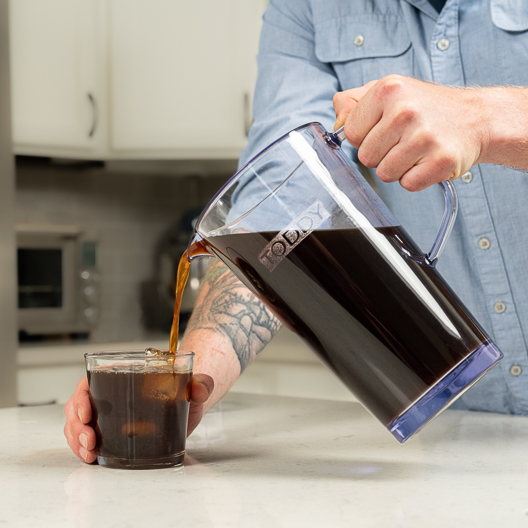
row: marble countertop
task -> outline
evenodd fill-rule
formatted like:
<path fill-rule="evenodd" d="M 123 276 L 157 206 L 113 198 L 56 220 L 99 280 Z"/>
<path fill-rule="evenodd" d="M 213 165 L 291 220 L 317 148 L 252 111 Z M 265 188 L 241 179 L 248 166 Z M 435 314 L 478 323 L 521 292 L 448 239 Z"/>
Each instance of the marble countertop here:
<path fill-rule="evenodd" d="M 358 403 L 236 394 L 230 394 L 209 414 L 189 440 L 186 461 L 182 468 L 146 471 L 115 470 L 81 464 L 69 450 L 62 435 L 63 419 L 61 406 L 3 409 L 0 413 L 0 526 L 27 527 L 174 527 L 263 528 L 286 527 L 358 527 L 363 528 L 528 527 L 528 418 L 447 410 L 416 437 L 401 447 Z"/>

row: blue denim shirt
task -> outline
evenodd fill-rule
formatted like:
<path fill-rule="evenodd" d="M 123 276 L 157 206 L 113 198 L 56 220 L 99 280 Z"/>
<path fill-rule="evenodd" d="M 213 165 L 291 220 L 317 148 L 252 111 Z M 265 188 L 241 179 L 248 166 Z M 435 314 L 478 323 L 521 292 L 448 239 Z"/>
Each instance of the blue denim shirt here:
<path fill-rule="evenodd" d="M 258 58 L 259 73 L 254 102 L 254 122 L 249 137 L 249 144 L 241 158 L 241 165 L 282 134 L 306 122 L 319 121 L 330 131 L 335 120 L 331 99 L 335 92 L 359 86 L 392 73 L 406 75 L 450 85 L 528 85 L 528 0 L 448 0 L 440 15 L 427 0 L 270 0 L 264 19 Z M 455 404 L 458 408 L 528 415 L 528 175 L 510 168 L 486 164 L 473 167 L 470 175 L 455 182 L 460 202 L 460 211 L 452 233 L 437 268 L 504 353 L 504 359 Z M 428 250 L 436 235 L 444 207 L 441 190 L 436 186 L 418 193 L 407 192 L 398 183 L 386 184 L 377 179 L 380 194 L 394 214 L 424 251 Z M 349 147 L 350 156 L 356 153 Z"/>

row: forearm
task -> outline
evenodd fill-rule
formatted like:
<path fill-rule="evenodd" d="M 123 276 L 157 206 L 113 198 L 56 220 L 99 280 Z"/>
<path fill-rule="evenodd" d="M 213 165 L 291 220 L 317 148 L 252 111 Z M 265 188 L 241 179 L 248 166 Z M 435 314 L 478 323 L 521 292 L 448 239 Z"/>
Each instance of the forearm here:
<path fill-rule="evenodd" d="M 528 88 L 522 87 L 491 87 L 477 90 L 478 92 L 474 111 L 479 113 L 483 117 L 482 121 L 483 125 L 482 150 L 476 163 L 490 163 L 508 166 L 528 170 Z"/>
<path fill-rule="evenodd" d="M 210 265 L 203 282 L 203 286 L 188 324 L 180 349 L 196 352 L 194 372 L 209 374 L 215 381 L 215 390 L 206 405 L 206 411 L 225 394 L 243 371 L 272 338 L 280 327 L 280 322 L 234 275 L 221 261 L 215 261 Z"/>

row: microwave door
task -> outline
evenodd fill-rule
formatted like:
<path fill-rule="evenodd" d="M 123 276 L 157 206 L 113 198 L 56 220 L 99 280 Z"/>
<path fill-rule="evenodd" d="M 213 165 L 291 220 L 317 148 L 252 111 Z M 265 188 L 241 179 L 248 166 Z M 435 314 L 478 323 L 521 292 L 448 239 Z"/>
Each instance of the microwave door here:
<path fill-rule="evenodd" d="M 60 236 L 40 237 L 25 236 L 23 241 L 18 244 L 18 298 L 19 328 L 29 334 L 40 334 L 61 333 L 70 329 L 75 321 L 75 296 L 77 292 L 75 270 L 78 266 L 75 239 Z"/>
<path fill-rule="evenodd" d="M 19 309 L 44 308 L 63 308 L 63 253 L 61 248 L 20 248 L 18 252 L 18 303 Z"/>

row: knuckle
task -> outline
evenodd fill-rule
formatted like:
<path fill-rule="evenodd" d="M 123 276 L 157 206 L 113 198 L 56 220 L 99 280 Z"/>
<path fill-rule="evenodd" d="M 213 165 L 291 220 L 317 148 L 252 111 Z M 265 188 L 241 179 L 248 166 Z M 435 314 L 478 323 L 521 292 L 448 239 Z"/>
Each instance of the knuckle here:
<path fill-rule="evenodd" d="M 417 144 L 424 145 L 430 148 L 437 148 L 438 146 L 437 135 L 434 130 L 427 126 L 423 126 L 420 130 L 415 140 Z"/>
<path fill-rule="evenodd" d="M 381 168 L 380 166 L 376 171 L 378 178 L 382 181 L 386 183 L 389 183 L 397 180 L 397 177 L 393 174 L 391 170 L 385 167 Z"/>
<path fill-rule="evenodd" d="M 334 94 L 332 102 L 334 107 L 338 106 L 343 96 L 342 92 L 338 92 Z"/>
<path fill-rule="evenodd" d="M 360 148 L 358 152 L 358 157 L 361 163 L 367 167 L 374 168 L 378 165 L 378 161 L 374 153 L 371 149 Z"/>
<path fill-rule="evenodd" d="M 404 77 L 396 74 L 392 74 L 382 78 L 378 83 L 378 92 L 380 96 L 386 96 L 395 94 L 400 92 L 404 86 Z"/>
<path fill-rule="evenodd" d="M 71 423 L 69 427 L 69 431 L 72 437 L 76 439 L 78 439 L 80 434 L 82 431 L 82 424 Z"/>
<path fill-rule="evenodd" d="M 444 154 L 437 160 L 436 164 L 439 170 L 443 173 L 449 173 L 451 176 L 454 171 L 455 172 L 458 164 L 457 160 L 455 156 L 450 154 Z"/>
<path fill-rule="evenodd" d="M 346 124 L 345 122 L 345 130 L 344 128 L 345 135 L 348 140 L 351 144 L 357 148 L 360 144 L 362 139 L 354 126 L 351 122 L 347 122 Z"/>
<path fill-rule="evenodd" d="M 403 188 L 410 192 L 416 192 L 420 190 L 421 190 L 421 186 L 420 186 L 415 178 L 406 178 L 401 180 L 400 179 L 400 183 Z"/>
<path fill-rule="evenodd" d="M 396 125 L 407 125 L 415 121 L 418 115 L 418 111 L 416 107 L 410 102 L 406 102 L 398 105 L 396 112 L 393 118 L 393 123 Z"/>
<path fill-rule="evenodd" d="M 77 446 L 70 440 L 72 439 L 67 439 L 67 443 L 69 447 L 75 455 L 76 453 L 77 455 Z"/>

